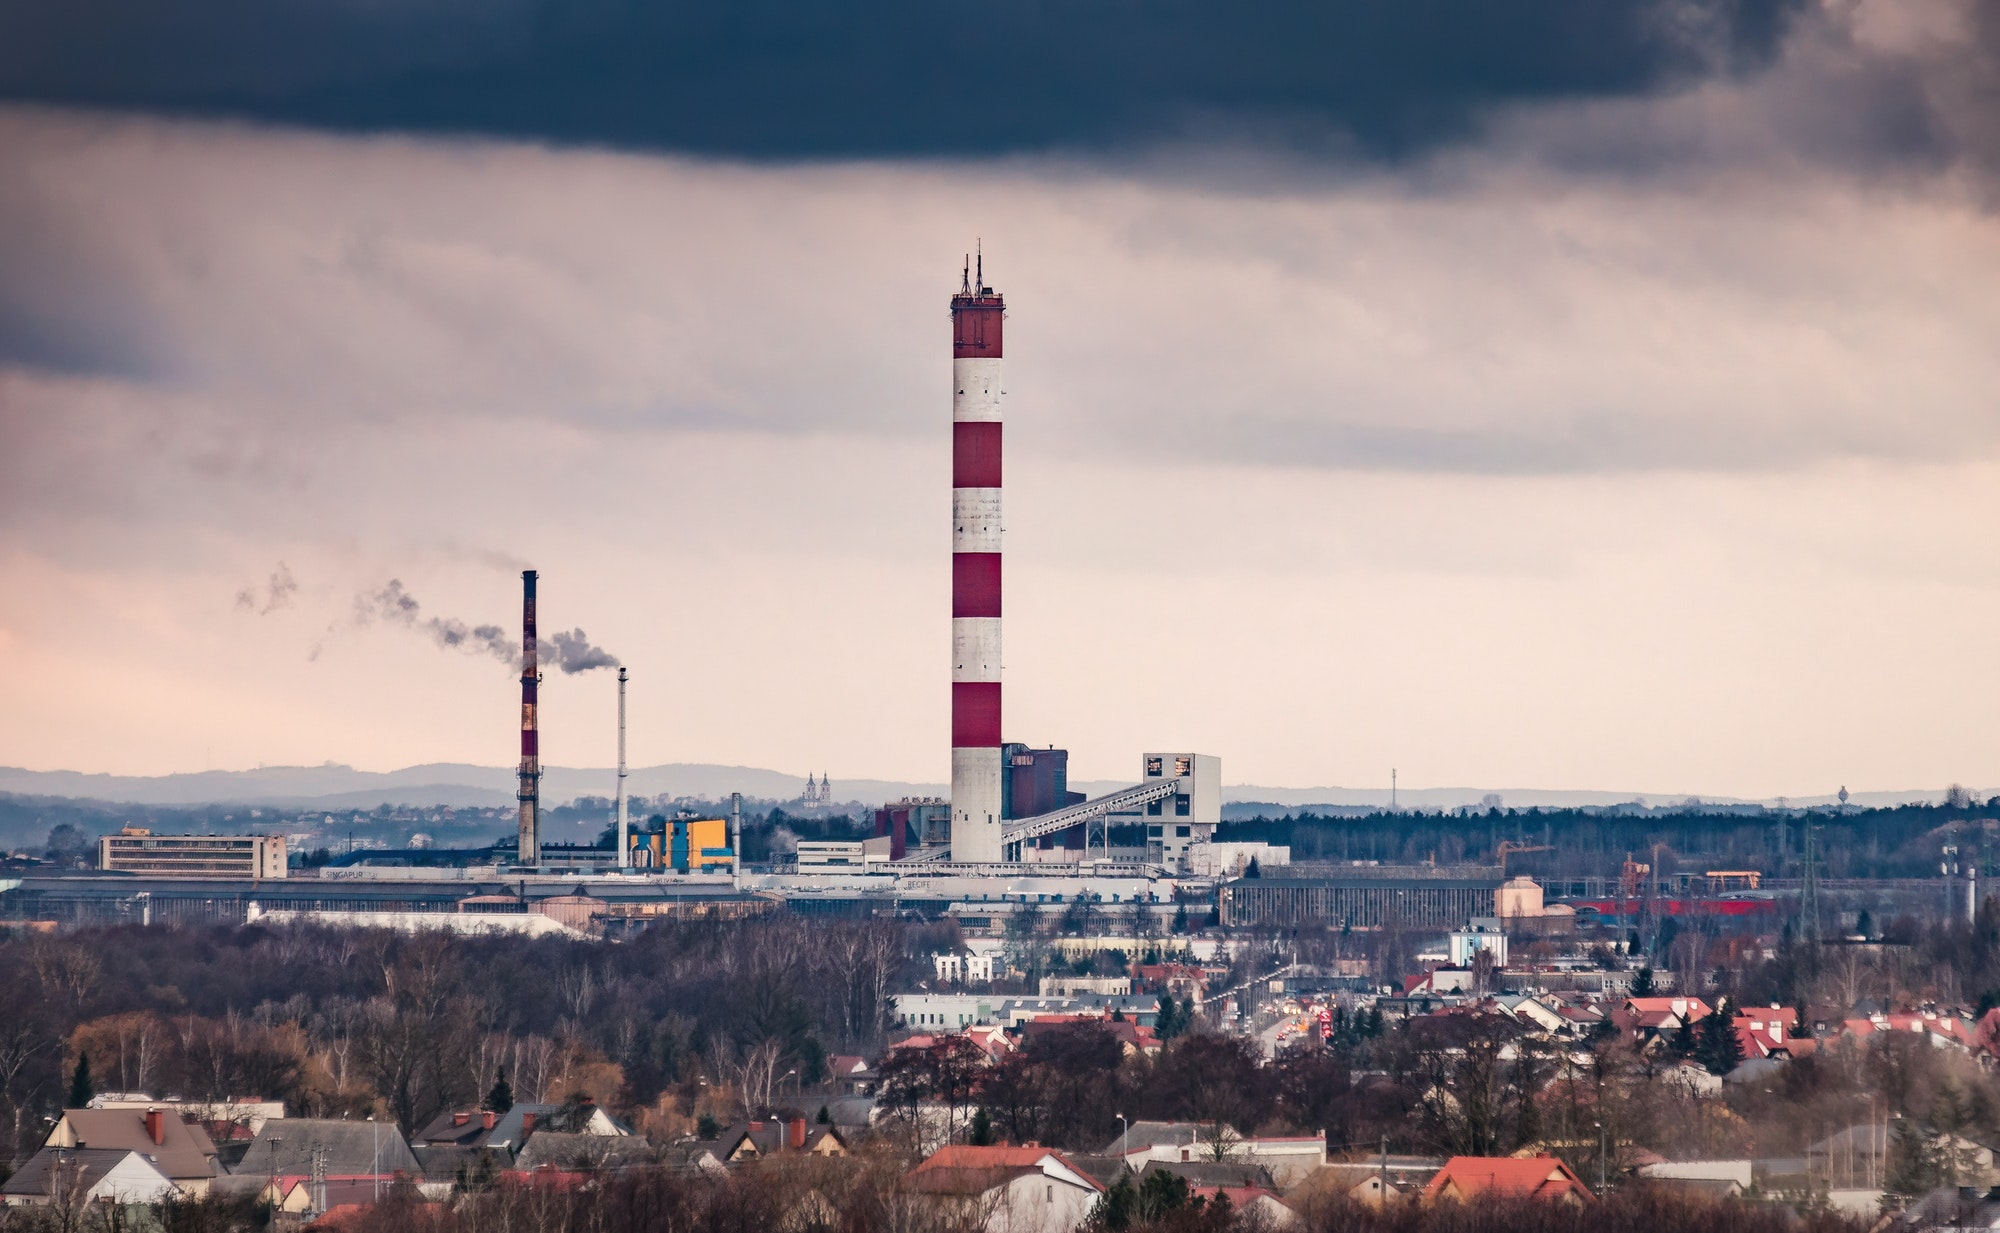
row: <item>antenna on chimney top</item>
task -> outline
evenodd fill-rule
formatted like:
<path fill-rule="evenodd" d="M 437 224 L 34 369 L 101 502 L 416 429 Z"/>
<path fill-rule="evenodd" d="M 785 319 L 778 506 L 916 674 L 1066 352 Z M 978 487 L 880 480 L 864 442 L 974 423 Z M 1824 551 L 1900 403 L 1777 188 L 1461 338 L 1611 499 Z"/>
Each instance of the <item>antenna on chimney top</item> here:
<path fill-rule="evenodd" d="M 972 289 L 971 280 L 971 255 L 967 254 L 964 269 L 962 276 L 962 283 L 961 294 L 970 294 Z"/>
<path fill-rule="evenodd" d="M 984 283 L 983 276 L 983 240 L 976 238 L 975 257 L 975 277 L 979 294 L 983 295 L 988 293 L 988 289 Z"/>

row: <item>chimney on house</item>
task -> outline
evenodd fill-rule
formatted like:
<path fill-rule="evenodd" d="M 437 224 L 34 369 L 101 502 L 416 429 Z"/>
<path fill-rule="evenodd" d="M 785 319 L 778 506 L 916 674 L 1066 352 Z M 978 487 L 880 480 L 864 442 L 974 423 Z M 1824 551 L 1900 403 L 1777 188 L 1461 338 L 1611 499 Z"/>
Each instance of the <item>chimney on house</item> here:
<path fill-rule="evenodd" d="M 754 1120 L 749 1123 L 749 1128 L 752 1133 L 761 1132 L 764 1128 L 764 1123 L 760 1120 Z"/>
<path fill-rule="evenodd" d="M 452 1125 L 457 1126 L 464 1126 L 468 1124 L 470 1120 L 470 1114 L 467 1112 L 454 1112 L 452 1119 Z"/>
<path fill-rule="evenodd" d="M 165 1112 L 157 1108 L 149 1108 L 145 1114 L 145 1123 L 147 1134 L 155 1145 L 163 1145 L 165 1136 Z"/>
<path fill-rule="evenodd" d="M 495 1128 L 497 1118 L 497 1114 L 493 1111 L 488 1110 L 481 1113 L 481 1123 L 482 1129 L 490 1131 Z"/>
<path fill-rule="evenodd" d="M 803 1117 L 796 1117 L 789 1121 L 788 1146 L 793 1150 L 801 1150 L 805 1147 L 807 1123 Z"/>
<path fill-rule="evenodd" d="M 522 1125 L 522 1134 L 524 1138 L 535 1129 L 538 1119 L 538 1115 L 532 1111 L 523 1114 Z"/>

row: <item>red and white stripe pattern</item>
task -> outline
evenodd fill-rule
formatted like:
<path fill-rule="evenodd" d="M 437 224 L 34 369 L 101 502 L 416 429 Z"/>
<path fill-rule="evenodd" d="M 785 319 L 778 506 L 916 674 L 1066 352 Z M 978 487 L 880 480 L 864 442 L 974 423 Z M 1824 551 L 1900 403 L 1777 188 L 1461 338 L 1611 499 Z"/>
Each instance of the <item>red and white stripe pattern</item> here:
<path fill-rule="evenodd" d="M 1002 859 L 1001 644 L 1001 380 L 1003 297 L 968 278 L 951 303 L 953 326 L 953 483 L 952 860 L 994 862 Z"/>

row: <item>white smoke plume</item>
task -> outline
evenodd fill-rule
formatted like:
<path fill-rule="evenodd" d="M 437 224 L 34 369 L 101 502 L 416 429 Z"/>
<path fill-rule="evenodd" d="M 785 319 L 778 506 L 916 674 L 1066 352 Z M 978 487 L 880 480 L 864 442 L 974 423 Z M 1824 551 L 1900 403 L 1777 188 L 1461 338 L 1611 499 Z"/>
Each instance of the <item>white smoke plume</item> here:
<path fill-rule="evenodd" d="M 558 667 L 566 674 L 573 674 L 600 668 L 617 667 L 621 661 L 602 648 L 594 645 L 579 627 L 568 631 L 555 632 L 540 643 L 540 657 L 543 663 L 552 667 Z"/>
<path fill-rule="evenodd" d="M 442 647 L 490 656 L 518 670 L 522 663 L 519 645 L 512 633 L 499 625 L 485 624 L 474 626 L 454 618 L 423 615 L 421 605 L 398 580 L 394 579 L 379 589 L 356 597 L 354 623 L 361 627 L 381 622 L 415 630 Z M 558 668 L 567 675 L 619 665 L 619 659 L 594 644 L 580 628 L 552 633 L 538 642 L 538 658 L 540 666 Z"/>
<path fill-rule="evenodd" d="M 503 626 L 488 624 L 473 626 L 454 618 L 422 615 L 421 605 L 404 587 L 400 580 L 393 579 L 376 591 L 356 597 L 354 623 L 363 627 L 380 622 L 412 629 L 428 637 L 441 647 L 489 655 L 498 660 L 518 667 L 521 662 L 518 649 Z"/>

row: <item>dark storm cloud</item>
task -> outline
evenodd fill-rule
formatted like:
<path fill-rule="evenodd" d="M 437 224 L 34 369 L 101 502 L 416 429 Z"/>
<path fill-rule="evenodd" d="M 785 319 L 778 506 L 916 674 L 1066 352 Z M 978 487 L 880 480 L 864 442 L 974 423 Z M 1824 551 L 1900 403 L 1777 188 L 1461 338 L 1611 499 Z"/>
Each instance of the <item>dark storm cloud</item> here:
<path fill-rule="evenodd" d="M 226 115 L 348 129 L 464 132 L 748 157 L 967 154 L 1102 148 L 1244 130 L 1302 145 L 1399 153 L 1458 135 L 1490 104 L 1630 95 L 1768 62 L 1800 0 L 1018 0 L 875 0 L 843 5 L 814 0 L 538 0 L 370 2 L 363 0 L 83 0 L 60 4 L 0 2 L 0 98 Z"/>

